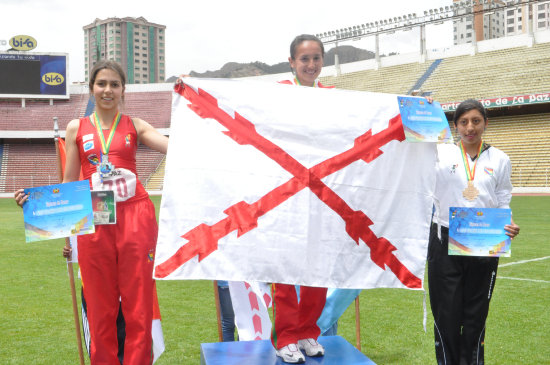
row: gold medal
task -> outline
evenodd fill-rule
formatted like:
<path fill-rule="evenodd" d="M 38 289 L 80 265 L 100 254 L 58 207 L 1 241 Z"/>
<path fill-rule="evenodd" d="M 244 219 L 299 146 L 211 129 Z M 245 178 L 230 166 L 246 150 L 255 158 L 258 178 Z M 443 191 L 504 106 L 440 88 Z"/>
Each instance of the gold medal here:
<path fill-rule="evenodd" d="M 463 190 L 463 196 L 468 200 L 474 200 L 478 197 L 479 193 L 479 191 L 474 185 L 472 180 L 471 179 L 468 183 L 467 187 Z"/>

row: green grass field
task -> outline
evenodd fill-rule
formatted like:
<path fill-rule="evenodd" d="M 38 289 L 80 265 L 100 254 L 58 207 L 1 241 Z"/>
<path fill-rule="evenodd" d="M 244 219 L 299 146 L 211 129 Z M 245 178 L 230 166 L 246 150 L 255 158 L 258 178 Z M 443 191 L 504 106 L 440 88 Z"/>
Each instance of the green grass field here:
<path fill-rule="evenodd" d="M 78 364 L 78 358 L 69 285 L 65 261 L 61 255 L 64 240 L 47 241 L 29 244 L 24 241 L 22 212 L 11 199 L 0 199 L 0 364 Z M 521 226 L 521 233 L 512 245 L 512 258 L 502 258 L 487 325 L 486 346 L 486 363 L 491 364 L 550 364 L 550 234 L 550 197 L 522 197 L 513 197 L 514 220 Z M 433 323 L 427 297 L 428 312 L 427 333 L 422 328 L 423 306 L 423 292 L 395 289 L 376 289 L 361 292 L 361 337 L 362 351 L 377 364 L 435 364 L 433 344 Z M 157 364 L 198 364 L 200 360 L 200 343 L 217 342 L 217 328 L 212 281 L 161 281 L 157 283 L 166 348 Z M 354 309 L 352 305 L 339 322 L 338 333 L 355 346 Z M 153 197 L 157 208 L 160 199 Z M 544 260 L 530 261 L 544 256 Z"/>

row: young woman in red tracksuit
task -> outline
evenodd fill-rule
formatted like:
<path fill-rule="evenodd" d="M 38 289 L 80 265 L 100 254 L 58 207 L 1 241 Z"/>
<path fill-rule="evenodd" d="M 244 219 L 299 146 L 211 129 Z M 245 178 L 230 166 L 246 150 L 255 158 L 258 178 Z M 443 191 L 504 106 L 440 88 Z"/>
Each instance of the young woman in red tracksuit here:
<path fill-rule="evenodd" d="M 87 302 L 91 337 L 91 364 L 118 364 L 116 318 L 121 304 L 126 326 L 126 335 L 124 351 L 124 362 L 130 364 L 152 364 L 151 337 L 153 285 L 152 273 L 157 234 L 157 226 L 154 207 L 147 193 L 137 178 L 136 167 L 136 151 L 139 142 L 164 154 L 167 150 L 168 139 L 143 120 L 120 114 L 118 107 L 124 95 L 126 78 L 120 65 L 112 61 L 99 61 L 90 74 L 89 88 L 97 103 L 92 116 L 72 121 L 68 124 L 66 134 L 66 150 L 67 156 L 64 182 L 77 181 L 81 167 L 85 178 L 89 180 L 93 190 L 114 190 L 116 205 L 116 225 L 97 225 L 95 234 L 78 236 L 78 252 L 84 292 Z"/>
<path fill-rule="evenodd" d="M 305 359 L 301 349 L 309 356 L 324 356 L 324 348 L 316 341 L 321 332 L 316 323 L 325 305 L 327 288 L 300 286 L 300 300 L 298 301 L 297 293 L 294 285 L 280 284 L 275 283 L 273 287 L 274 310 L 274 324 L 272 330 L 272 342 L 277 354 L 286 363 L 303 363 Z M 281 83 L 313 87 L 324 87 L 317 80 L 323 66 L 324 48 L 322 43 L 317 37 L 310 35 L 299 35 L 291 42 L 289 62 L 295 76 L 293 80 L 282 81 Z"/>

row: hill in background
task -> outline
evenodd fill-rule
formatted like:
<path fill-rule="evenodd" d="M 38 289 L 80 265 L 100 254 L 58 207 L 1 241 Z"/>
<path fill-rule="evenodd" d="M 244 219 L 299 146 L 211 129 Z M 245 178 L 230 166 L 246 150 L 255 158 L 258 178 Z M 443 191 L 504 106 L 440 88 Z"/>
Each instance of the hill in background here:
<path fill-rule="evenodd" d="M 262 62 L 257 61 L 255 62 L 247 63 L 227 62 L 221 69 L 214 71 L 207 71 L 203 73 L 199 73 L 194 71 L 190 71 L 190 76 L 194 77 L 215 78 L 233 78 L 265 75 L 289 72 L 290 68 L 287 61 L 278 63 L 273 65 L 268 65 Z M 347 45 L 343 45 L 329 50 L 325 55 L 324 62 L 324 66 L 332 66 L 335 62 L 335 55 L 337 52 L 340 64 L 359 61 L 370 59 L 376 57 L 373 52 Z M 177 76 L 172 76 L 165 82 L 175 82 Z"/>

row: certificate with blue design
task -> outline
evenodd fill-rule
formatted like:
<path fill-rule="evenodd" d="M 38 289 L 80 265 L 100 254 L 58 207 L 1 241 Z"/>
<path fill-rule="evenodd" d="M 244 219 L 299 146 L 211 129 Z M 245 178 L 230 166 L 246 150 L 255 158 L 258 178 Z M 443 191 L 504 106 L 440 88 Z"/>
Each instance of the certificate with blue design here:
<path fill-rule="evenodd" d="M 449 255 L 502 257 L 510 257 L 511 253 L 511 238 L 505 234 L 504 226 L 511 223 L 511 209 L 487 208 L 477 208 L 449 207 L 449 236 L 448 253 Z"/>
<path fill-rule="evenodd" d="M 89 182 L 85 180 L 73 182 L 25 189 L 28 199 L 23 205 L 26 242 L 30 242 L 60 238 L 75 235 L 94 233 L 95 231 Z"/>
<path fill-rule="evenodd" d="M 452 143 L 453 139 L 448 121 L 439 103 L 435 101 L 429 104 L 426 99 L 421 97 L 410 97 L 398 96 L 398 100 L 402 122 L 405 133 L 406 140 L 410 142 L 431 142 Z"/>

